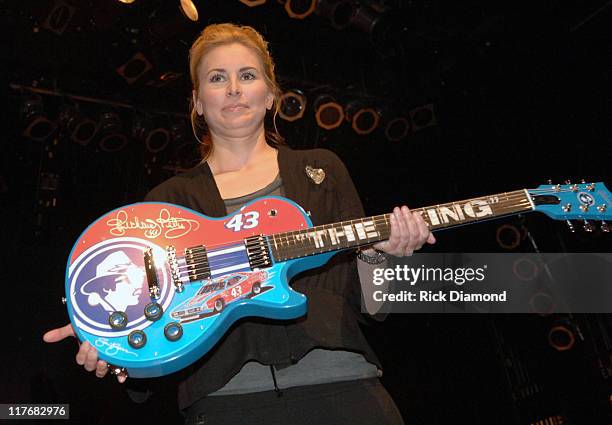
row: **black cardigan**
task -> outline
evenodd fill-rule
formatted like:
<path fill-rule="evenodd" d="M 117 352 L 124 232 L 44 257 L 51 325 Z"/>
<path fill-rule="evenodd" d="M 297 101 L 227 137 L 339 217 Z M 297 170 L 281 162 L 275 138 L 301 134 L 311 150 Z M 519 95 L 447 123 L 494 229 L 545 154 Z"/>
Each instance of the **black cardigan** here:
<path fill-rule="evenodd" d="M 347 350 L 362 353 L 368 361 L 380 367 L 380 362 L 366 341 L 358 325 L 358 320 L 363 320 L 360 311 L 360 287 L 353 252 L 341 252 L 323 267 L 300 274 L 291 281 L 291 286 L 308 297 L 308 312 L 306 316 L 292 321 L 277 321 L 255 318 L 245 318 L 234 324 L 217 345 L 201 359 L 173 377 L 178 380 L 178 400 L 180 409 L 185 409 L 201 398 L 223 387 L 241 368 L 248 360 L 256 360 L 262 364 L 281 366 L 295 363 L 315 347 Z M 340 159 L 331 151 L 320 149 L 297 151 L 280 145 L 278 156 L 279 169 L 286 197 L 292 199 L 309 212 L 314 225 L 324 224 L 363 217 L 363 207 L 346 168 Z M 175 176 L 153 189 L 146 197 L 145 201 L 163 201 L 185 206 L 212 217 L 226 216 L 225 206 L 207 163 L 203 163 L 188 172 Z M 325 179 L 317 185 L 306 173 L 307 166 L 325 171 Z"/>

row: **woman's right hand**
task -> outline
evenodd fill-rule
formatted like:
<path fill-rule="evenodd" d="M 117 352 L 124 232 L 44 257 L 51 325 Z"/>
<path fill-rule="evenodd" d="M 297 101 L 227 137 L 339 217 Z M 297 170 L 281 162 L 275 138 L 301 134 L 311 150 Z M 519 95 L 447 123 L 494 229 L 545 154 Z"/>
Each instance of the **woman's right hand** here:
<path fill-rule="evenodd" d="M 80 345 L 79 350 L 76 356 L 76 360 L 77 364 L 82 365 L 89 372 L 95 371 L 97 378 L 103 378 L 109 371 L 107 362 L 98 359 L 97 349 L 87 342 L 80 344 Z M 48 343 L 58 342 L 68 337 L 76 337 L 74 330 L 71 324 L 67 324 L 66 326 L 50 330 L 43 335 L 43 340 Z M 123 383 L 127 380 L 127 375 L 122 373 L 116 376 L 119 383 Z"/>

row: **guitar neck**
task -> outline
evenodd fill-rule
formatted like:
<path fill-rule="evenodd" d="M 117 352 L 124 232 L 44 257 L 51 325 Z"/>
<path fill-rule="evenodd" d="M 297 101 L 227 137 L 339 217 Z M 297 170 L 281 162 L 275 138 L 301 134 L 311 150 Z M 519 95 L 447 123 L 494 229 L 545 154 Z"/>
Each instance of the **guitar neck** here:
<path fill-rule="evenodd" d="M 273 234 L 268 237 L 268 241 L 275 259 L 280 262 L 322 253 L 367 245 L 388 239 L 390 232 L 390 214 L 384 214 L 358 219 L 317 226 L 302 230 Z M 432 231 L 464 225 L 533 210 L 534 206 L 526 189 L 483 197 L 415 209 L 411 211 L 420 213 Z"/>

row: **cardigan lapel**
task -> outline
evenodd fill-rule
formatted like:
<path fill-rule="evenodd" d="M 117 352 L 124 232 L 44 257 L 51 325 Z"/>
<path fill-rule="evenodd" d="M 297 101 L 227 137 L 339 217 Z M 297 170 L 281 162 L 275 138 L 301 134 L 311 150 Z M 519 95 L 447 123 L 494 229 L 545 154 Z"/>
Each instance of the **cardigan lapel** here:
<path fill-rule="evenodd" d="M 227 213 L 226 208 L 216 184 L 209 166 L 207 162 L 205 162 L 200 165 L 201 179 L 196 179 L 197 184 L 201 187 L 198 189 L 204 191 L 206 202 L 201 207 L 202 211 L 207 215 L 213 217 L 224 217 Z"/>
<path fill-rule="evenodd" d="M 295 151 L 284 145 L 277 146 L 278 152 L 279 173 L 282 180 L 285 196 L 290 199 L 302 199 L 308 189 L 305 185 L 305 182 L 301 173 L 303 172 L 302 167 L 301 154 L 300 156 L 299 151 Z"/>

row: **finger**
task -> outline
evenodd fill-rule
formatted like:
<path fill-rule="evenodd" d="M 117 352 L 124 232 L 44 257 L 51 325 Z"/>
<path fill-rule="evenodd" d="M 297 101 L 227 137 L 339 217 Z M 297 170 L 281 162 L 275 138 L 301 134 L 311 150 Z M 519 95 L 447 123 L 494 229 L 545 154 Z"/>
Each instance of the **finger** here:
<path fill-rule="evenodd" d="M 429 236 L 430 232 L 426 222 L 419 213 L 413 212 L 412 214 L 418 230 L 419 232 L 419 236 L 415 250 L 420 250 L 427 240 Z"/>
<path fill-rule="evenodd" d="M 387 241 L 383 241 L 372 245 L 372 249 L 373 248 L 376 250 L 386 252 L 387 247 L 389 246 L 389 242 Z"/>
<path fill-rule="evenodd" d="M 127 378 L 127 375 L 123 372 L 118 375 L 117 374 L 117 379 L 120 384 L 121 382 L 121 384 L 125 382 Z"/>
<path fill-rule="evenodd" d="M 407 243 L 404 249 L 404 254 L 408 256 L 412 255 L 413 252 L 418 244 L 418 241 L 420 234 L 417 224 L 413 216 L 408 207 L 404 206 L 402 210 L 408 231 Z"/>
<path fill-rule="evenodd" d="M 403 209 L 407 207 L 403 207 L 394 209 L 394 214 L 396 214 L 397 221 L 400 234 L 400 240 L 397 245 L 395 255 L 403 255 L 404 252 L 409 242 L 410 234 L 409 228 L 406 219 Z"/>
<path fill-rule="evenodd" d="M 383 243 L 380 248 L 384 252 L 391 254 L 395 251 L 396 247 L 400 240 L 400 232 L 398 220 L 394 210 L 390 215 L 390 235 L 387 243 Z"/>
<path fill-rule="evenodd" d="M 95 347 L 91 346 L 87 353 L 85 362 L 84 367 L 88 372 L 94 371 L 96 368 L 96 366 L 98 359 L 97 351 Z"/>
<path fill-rule="evenodd" d="M 99 378 L 103 378 L 108 372 L 108 363 L 102 360 L 98 360 L 96 366 L 96 376 Z"/>
<path fill-rule="evenodd" d="M 43 340 L 48 343 L 58 342 L 70 336 L 74 337 L 75 335 L 73 328 L 71 324 L 68 324 L 60 328 L 53 329 L 47 332 L 43 336 Z"/>
<path fill-rule="evenodd" d="M 427 243 L 431 244 L 435 244 L 436 243 L 436 239 L 433 234 L 434 233 L 430 233 L 428 238 Z"/>
<path fill-rule="evenodd" d="M 91 346 L 88 342 L 84 342 L 84 343 L 80 345 L 79 350 L 76 356 L 76 360 L 77 364 L 82 365 L 84 365 L 86 360 L 87 355 Z"/>

